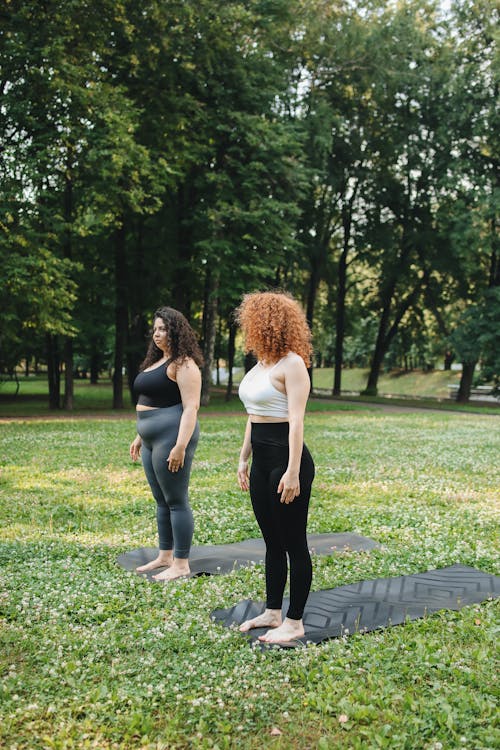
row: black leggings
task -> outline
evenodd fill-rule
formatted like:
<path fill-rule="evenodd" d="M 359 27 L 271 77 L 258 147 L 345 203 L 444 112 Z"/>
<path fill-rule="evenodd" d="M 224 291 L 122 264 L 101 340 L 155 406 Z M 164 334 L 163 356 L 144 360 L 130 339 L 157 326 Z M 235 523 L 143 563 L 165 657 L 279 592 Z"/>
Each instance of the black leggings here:
<path fill-rule="evenodd" d="M 270 609 L 281 609 L 288 571 L 287 552 L 290 563 L 290 603 L 286 617 L 301 620 L 310 589 L 312 578 L 312 568 L 306 533 L 309 502 L 314 474 L 314 463 L 307 447 L 303 447 L 300 469 L 300 495 L 289 504 L 281 503 L 277 490 L 280 479 L 287 469 L 289 454 L 288 434 L 289 423 L 252 423 L 251 437 L 252 449 L 252 462 L 250 474 L 250 492 L 253 509 L 266 544 L 266 607 Z"/>

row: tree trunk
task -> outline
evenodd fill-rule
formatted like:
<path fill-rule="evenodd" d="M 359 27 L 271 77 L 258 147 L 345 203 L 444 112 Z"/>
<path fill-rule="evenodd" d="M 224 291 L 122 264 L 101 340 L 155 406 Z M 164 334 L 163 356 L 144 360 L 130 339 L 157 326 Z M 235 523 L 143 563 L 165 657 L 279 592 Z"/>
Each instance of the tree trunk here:
<path fill-rule="evenodd" d="M 193 190 L 185 185 L 179 189 L 174 207 L 175 212 L 177 253 L 178 258 L 174 268 L 173 281 L 173 306 L 178 310 L 190 321 L 192 300 L 192 274 L 191 269 L 192 247 L 193 243 L 191 225 L 192 207 L 196 199 Z"/>
<path fill-rule="evenodd" d="M 235 349 L 236 329 L 236 325 L 233 320 L 229 326 L 228 353 L 227 359 L 228 377 L 227 387 L 226 388 L 225 401 L 229 401 L 232 397 L 233 381 L 233 372 Z"/>
<path fill-rule="evenodd" d="M 388 326 L 392 297 L 386 303 L 383 309 L 379 325 L 375 347 L 372 357 L 366 389 L 361 393 L 364 395 L 377 395 L 378 391 L 378 380 L 382 364 L 386 351 L 385 343 L 386 337 L 386 331 Z"/>
<path fill-rule="evenodd" d="M 116 230 L 115 239 L 115 345 L 113 380 L 113 409 L 120 409 L 124 408 L 123 393 L 123 370 L 125 350 L 128 327 L 127 282 L 125 247 L 125 226 L 122 218 L 122 226 Z"/>
<path fill-rule="evenodd" d="M 488 286 L 491 288 L 500 286 L 500 255 L 498 251 L 498 227 L 496 217 L 491 218 L 492 240 L 492 247 L 493 247 L 490 260 L 490 264 L 489 281 Z"/>
<path fill-rule="evenodd" d="M 143 311 L 147 308 L 148 291 L 145 287 L 144 279 L 147 277 L 144 254 L 144 218 L 140 216 L 134 228 L 135 240 L 127 255 L 133 250 L 133 263 L 135 283 L 129 285 L 127 295 L 127 305 L 129 312 L 129 322 L 126 341 L 126 363 L 128 387 L 132 402 L 136 400 L 133 391 L 133 385 L 135 378 L 139 371 L 140 364 L 144 358 L 148 333 L 148 323 Z"/>
<path fill-rule="evenodd" d="M 60 362 L 57 336 L 46 334 L 47 368 L 49 392 L 49 409 L 60 409 Z"/>
<path fill-rule="evenodd" d="M 306 311 L 306 320 L 312 332 L 313 328 L 313 324 L 315 304 L 317 295 L 317 292 L 321 278 L 319 263 L 317 263 L 311 258 L 311 272 L 309 280 L 308 289 Z M 313 375 L 314 363 L 312 358 L 311 360 L 311 364 L 308 369 L 310 380 L 310 387 L 311 393 L 313 388 Z"/>
<path fill-rule="evenodd" d="M 351 236 L 353 207 L 356 197 L 359 185 L 358 179 L 349 199 L 343 203 L 342 212 L 343 246 L 338 265 L 338 287 L 337 296 L 336 327 L 334 375 L 333 395 L 340 396 L 341 392 L 341 384 L 343 361 L 343 349 L 345 334 L 345 305 L 347 289 L 347 260 L 349 252 Z"/>
<path fill-rule="evenodd" d="M 344 246 L 339 260 L 338 269 L 338 283 L 337 298 L 336 321 L 335 353 L 334 368 L 334 376 L 333 395 L 340 396 L 341 392 L 341 383 L 343 360 L 343 348 L 345 332 L 345 309 L 347 270 L 348 240 L 346 243 L 346 237 L 344 234 Z"/>
<path fill-rule="evenodd" d="M 222 322 L 220 316 L 218 319 L 218 329 L 216 335 L 216 352 L 215 356 L 216 374 L 216 384 L 219 388 L 221 384 L 220 377 L 220 349 L 222 337 Z"/>
<path fill-rule="evenodd" d="M 72 242 L 71 229 L 73 202 L 73 185 L 71 177 L 71 170 L 72 150 L 70 146 L 68 149 L 68 161 L 65 180 L 64 205 L 64 214 L 66 226 L 65 236 L 64 253 L 65 258 L 72 259 Z M 72 339 L 68 338 L 65 339 L 63 346 L 64 376 L 64 389 L 63 408 L 66 410 L 73 410 L 74 402 L 74 385 L 73 372 L 74 368 Z"/>
<path fill-rule="evenodd" d="M 391 291 L 387 295 L 380 322 L 377 338 L 366 389 L 363 391 L 363 395 L 377 395 L 378 389 L 378 380 L 382 364 L 385 356 L 399 328 L 401 321 L 406 313 L 415 303 L 421 290 L 422 280 L 419 281 L 412 291 L 399 305 L 393 323 L 389 327 L 389 318 L 395 287 L 395 282 L 391 283 L 390 288 Z M 409 365 L 413 368 L 411 360 Z"/>
<path fill-rule="evenodd" d="M 462 363 L 462 372 L 456 400 L 461 403 L 466 403 L 469 401 L 476 362 L 468 363 Z"/>
<path fill-rule="evenodd" d="M 306 309 L 306 317 L 308 325 L 312 329 L 314 315 L 315 303 L 320 279 L 319 266 L 312 261 L 311 262 L 311 271 L 308 284 L 307 302 Z"/>
<path fill-rule="evenodd" d="M 201 404 L 204 406 L 208 405 L 210 398 L 211 375 L 214 358 L 217 319 L 218 299 L 219 278 L 217 273 L 212 272 L 211 269 L 207 269 L 205 284 L 205 299 L 203 317 L 203 329 L 204 333 L 203 348 L 204 364 L 202 370 L 202 381 Z"/>
<path fill-rule="evenodd" d="M 139 371 L 140 364 L 144 358 L 145 347 L 145 343 L 147 336 L 147 325 L 143 315 L 138 313 L 134 318 L 128 331 L 127 341 L 128 343 L 126 356 L 127 376 L 127 380 L 131 399 L 135 404 L 135 397 L 133 391 L 133 385 L 135 378 Z"/>
<path fill-rule="evenodd" d="M 451 366 L 455 358 L 453 351 L 448 350 L 445 352 L 444 361 L 444 369 L 445 371 L 449 371 L 451 370 Z"/>
<path fill-rule="evenodd" d="M 73 344 L 72 339 L 67 338 L 64 343 L 63 354 L 64 368 L 64 378 L 65 386 L 64 390 L 63 407 L 66 410 L 73 410 L 74 404 L 74 388 L 73 365 Z"/>
<path fill-rule="evenodd" d="M 94 385 L 98 383 L 99 373 L 99 363 L 100 355 L 97 353 L 92 353 L 90 360 L 90 383 Z"/>

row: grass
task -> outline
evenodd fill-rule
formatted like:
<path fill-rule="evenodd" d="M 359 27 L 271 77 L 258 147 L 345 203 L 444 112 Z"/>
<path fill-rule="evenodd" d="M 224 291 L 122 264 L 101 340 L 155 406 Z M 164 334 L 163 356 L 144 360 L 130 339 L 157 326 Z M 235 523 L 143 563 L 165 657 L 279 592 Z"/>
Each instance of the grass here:
<path fill-rule="evenodd" d="M 203 750 L 207 748 L 353 749 L 428 750 L 493 750 L 500 740 L 496 719 L 497 675 L 494 652 L 498 628 L 498 602 L 492 601 L 363 635 L 354 635 L 298 651 L 262 652 L 252 649 L 241 635 L 211 622 L 209 612 L 248 597 L 263 598 L 264 578 L 261 565 L 224 576 L 189 579 L 169 586 L 149 584 L 115 565 L 121 551 L 155 545 L 154 509 L 141 468 L 128 461 L 128 445 L 134 434 L 134 420 L 85 419 L 18 421 L 1 424 L 0 526 L 2 530 L 0 601 L 0 746 L 20 750 L 91 748 L 126 750 Z M 348 552 L 314 560 L 314 590 L 365 579 L 407 574 L 461 562 L 495 574 L 498 565 L 499 437 L 495 417 L 427 412 L 389 414 L 360 405 L 348 411 L 333 404 L 331 413 L 310 413 L 305 432 L 317 466 L 309 528 L 311 532 L 350 530 L 378 540 L 382 547 L 369 553 Z M 259 535 L 247 497 L 236 488 L 235 469 L 245 417 L 207 414 L 201 416 L 201 437 L 192 477 L 191 496 L 196 521 L 195 544 L 225 543 Z M 274 726 L 283 734 L 270 735 Z"/>
<path fill-rule="evenodd" d="M 366 383 L 366 371 L 352 369 L 343 372 L 343 386 L 346 390 L 346 395 L 336 400 L 333 408 L 331 400 L 325 393 L 309 400 L 308 411 L 324 411 L 332 408 L 350 410 L 361 408 L 366 409 L 368 404 L 385 404 L 424 407 L 449 411 L 460 411 L 478 413 L 500 413 L 500 403 L 488 403 L 473 401 L 465 405 L 459 404 L 448 398 L 446 383 L 458 382 L 458 374 L 441 372 L 427 373 L 410 373 L 402 376 L 382 375 L 380 383 L 381 394 L 377 397 L 351 396 L 350 391 L 359 391 Z M 9 381 L 0 383 L 0 417 L 56 415 L 60 412 L 50 412 L 48 406 L 48 388 L 46 380 L 40 377 L 20 378 L 20 389 L 17 397 L 15 382 Z M 74 407 L 72 414 L 76 416 L 100 414 L 127 417 L 132 409 L 128 388 L 124 384 L 124 410 L 111 410 L 112 394 L 110 380 L 104 380 L 95 386 L 84 380 L 75 380 Z M 225 401 L 224 388 L 213 388 L 209 406 L 204 408 L 207 413 L 220 412 L 232 413 L 236 412 L 243 413 L 243 408 L 236 395 L 229 402 Z M 314 371 L 315 388 L 332 390 L 333 372 L 330 368 Z"/>
<path fill-rule="evenodd" d="M 378 385 L 379 395 L 406 396 L 421 398 L 430 398 L 447 399 L 449 395 L 447 386 L 452 384 L 459 385 L 461 373 L 456 371 L 446 371 L 436 370 L 429 372 L 418 370 L 405 373 L 399 370 L 392 372 L 380 374 Z M 356 368 L 342 370 L 342 390 L 358 392 L 363 390 L 366 386 L 368 377 L 368 370 Z M 334 373 L 333 368 L 322 368 L 314 371 L 314 384 L 316 388 L 332 389 L 334 380 Z"/>
<path fill-rule="evenodd" d="M 15 397 L 16 385 L 12 380 L 0 384 L 0 415 L 5 416 L 18 415 L 27 416 L 50 413 L 48 407 L 48 389 L 47 380 L 41 377 L 20 378 L 19 394 Z M 87 380 L 75 380 L 74 385 L 74 412 L 92 412 L 111 411 L 112 397 L 112 388 L 109 380 L 104 379 L 99 384 L 93 385 Z M 123 393 L 125 409 L 130 411 L 131 407 L 130 394 L 125 384 Z"/>

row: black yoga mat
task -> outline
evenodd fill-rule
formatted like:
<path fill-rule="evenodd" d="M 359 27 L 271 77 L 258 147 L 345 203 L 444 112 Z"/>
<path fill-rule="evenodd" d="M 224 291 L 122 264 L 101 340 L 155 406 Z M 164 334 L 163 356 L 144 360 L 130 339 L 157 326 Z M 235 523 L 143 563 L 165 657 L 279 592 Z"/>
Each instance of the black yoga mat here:
<path fill-rule="evenodd" d="M 204 545 L 192 547 L 190 555 L 190 564 L 192 575 L 205 574 L 209 575 L 229 573 L 236 568 L 246 567 L 264 561 L 265 547 L 263 540 L 259 539 L 249 539 L 244 541 L 225 545 Z M 377 542 L 357 534 L 351 533 L 331 533 L 329 534 L 314 534 L 308 535 L 309 548 L 313 554 L 322 555 L 330 555 L 336 552 L 348 550 L 361 551 L 368 551 L 380 546 Z M 142 548 L 121 554 L 117 560 L 118 564 L 127 570 L 135 571 L 136 567 L 144 564 L 155 558 L 157 554 L 157 548 Z M 153 575 L 157 573 L 162 569 L 158 569 L 141 575 L 151 580 Z"/>
<path fill-rule="evenodd" d="M 291 647 L 320 642 L 328 639 L 358 632 L 366 632 L 404 623 L 407 619 L 414 620 L 443 609 L 458 610 L 467 605 L 482 602 L 491 597 L 496 598 L 500 596 L 500 578 L 473 568 L 461 565 L 454 565 L 449 567 L 416 574 L 390 578 L 370 580 L 326 590 L 313 592 L 309 595 L 304 614 L 305 637 L 291 643 L 278 645 Z M 211 615 L 212 619 L 229 627 L 261 614 L 265 609 L 264 603 L 245 600 L 228 609 L 215 610 Z M 260 628 L 249 631 L 245 636 L 254 641 L 269 628 Z M 289 600 L 285 599 L 283 605 L 283 616 L 287 609 Z"/>

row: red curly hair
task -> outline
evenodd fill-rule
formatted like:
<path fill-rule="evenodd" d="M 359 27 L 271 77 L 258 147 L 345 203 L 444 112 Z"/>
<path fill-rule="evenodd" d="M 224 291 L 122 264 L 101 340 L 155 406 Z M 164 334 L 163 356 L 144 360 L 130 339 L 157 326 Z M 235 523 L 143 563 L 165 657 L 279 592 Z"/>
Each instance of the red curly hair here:
<path fill-rule="evenodd" d="M 267 291 L 251 293 L 244 296 L 241 304 L 236 311 L 236 319 L 243 331 L 245 338 L 245 348 L 247 352 L 253 351 L 259 360 L 277 361 L 283 357 L 290 351 L 300 355 L 309 368 L 312 354 L 311 333 L 304 313 L 297 301 L 287 292 Z"/>

